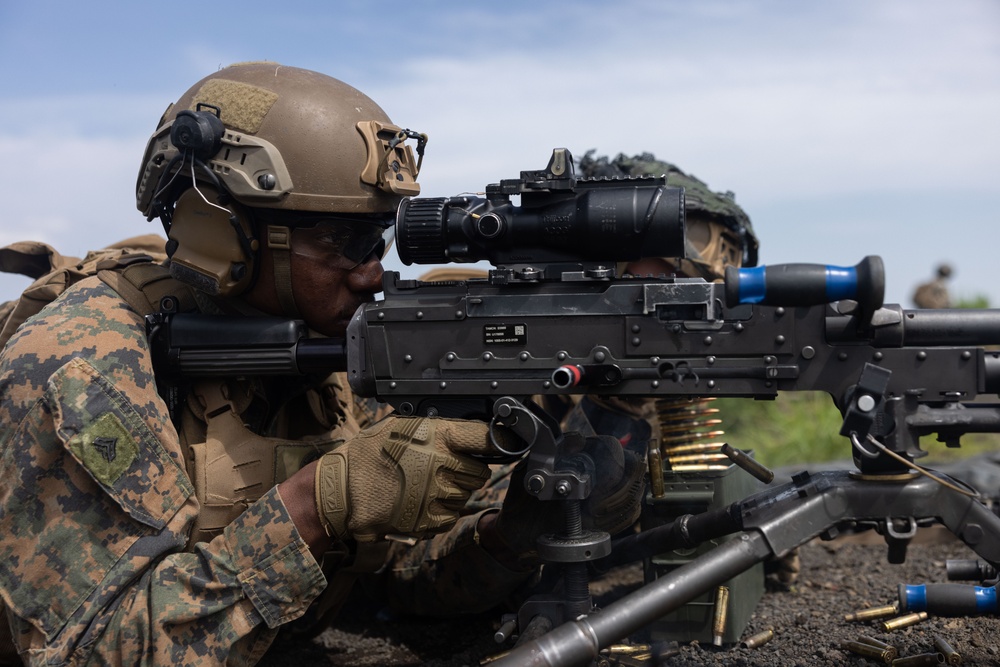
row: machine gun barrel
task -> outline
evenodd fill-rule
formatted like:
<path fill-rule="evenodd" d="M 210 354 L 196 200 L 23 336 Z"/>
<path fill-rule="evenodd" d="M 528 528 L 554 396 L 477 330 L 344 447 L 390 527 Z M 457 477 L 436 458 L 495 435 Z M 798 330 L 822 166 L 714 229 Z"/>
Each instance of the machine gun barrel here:
<path fill-rule="evenodd" d="M 910 346 L 969 345 L 1000 345 L 1000 309 L 942 309 L 938 310 L 922 309 L 920 310 L 904 310 L 902 317 L 904 334 L 901 344 Z"/>

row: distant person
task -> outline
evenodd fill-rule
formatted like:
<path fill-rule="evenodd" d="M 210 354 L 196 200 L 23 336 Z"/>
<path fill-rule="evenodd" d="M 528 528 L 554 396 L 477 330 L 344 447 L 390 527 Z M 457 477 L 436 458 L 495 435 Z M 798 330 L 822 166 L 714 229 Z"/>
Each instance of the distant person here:
<path fill-rule="evenodd" d="M 918 308 L 931 309 L 951 308 L 951 301 L 947 283 L 953 272 L 952 267 L 944 263 L 939 265 L 934 279 L 918 286 L 913 295 L 913 301 Z"/>

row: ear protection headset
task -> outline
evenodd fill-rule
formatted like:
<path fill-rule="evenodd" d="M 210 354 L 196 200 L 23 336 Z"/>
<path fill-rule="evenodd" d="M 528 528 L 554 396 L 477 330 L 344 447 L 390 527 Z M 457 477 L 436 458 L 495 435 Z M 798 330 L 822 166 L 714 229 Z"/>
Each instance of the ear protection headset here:
<path fill-rule="evenodd" d="M 167 251 L 171 259 L 170 270 L 174 277 L 210 295 L 226 298 L 240 294 L 253 285 L 259 243 L 254 237 L 249 212 L 229 195 L 207 162 L 220 151 L 225 130 L 218 107 L 198 103 L 196 111 L 183 110 L 178 113 L 170 129 L 170 141 L 179 151 L 177 170 L 169 177 L 171 181 L 189 168 L 190 185 L 178 195 L 171 206 L 165 202 L 161 206 L 161 218 L 168 236 Z M 199 173 L 213 184 L 205 185 L 195 180 Z M 160 195 L 171 186 L 169 182 L 157 190 Z M 168 167 L 162 175 L 166 179 L 172 170 Z"/>
<path fill-rule="evenodd" d="M 211 106 L 215 113 L 203 111 L 202 107 L 209 106 L 199 102 L 197 111 L 183 110 L 178 113 L 170 130 L 171 143 L 182 152 L 191 151 L 195 158 L 204 161 L 213 157 L 220 150 L 225 129 L 219 117 L 220 111 L 218 107 Z"/>

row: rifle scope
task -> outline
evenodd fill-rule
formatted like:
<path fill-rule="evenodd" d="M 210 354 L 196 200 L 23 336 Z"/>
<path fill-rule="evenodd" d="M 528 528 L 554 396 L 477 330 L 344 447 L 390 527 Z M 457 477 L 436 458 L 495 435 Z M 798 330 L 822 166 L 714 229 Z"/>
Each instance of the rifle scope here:
<path fill-rule="evenodd" d="M 564 149 L 556 149 L 546 170 L 521 172 L 521 178 L 502 181 L 486 187 L 486 197 L 413 198 L 404 200 L 397 211 L 396 232 L 398 254 L 403 264 L 426 264 L 488 260 L 495 266 L 551 263 L 631 261 L 645 257 L 686 257 L 684 249 L 684 189 L 666 186 L 664 177 L 609 179 L 575 179 L 571 155 Z M 510 195 L 520 195 L 520 206 L 512 205 Z"/>

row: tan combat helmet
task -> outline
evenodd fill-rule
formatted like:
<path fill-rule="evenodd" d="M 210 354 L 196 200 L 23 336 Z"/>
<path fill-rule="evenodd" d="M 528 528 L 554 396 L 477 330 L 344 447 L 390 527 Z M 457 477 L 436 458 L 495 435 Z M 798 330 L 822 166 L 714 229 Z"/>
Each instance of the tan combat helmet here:
<path fill-rule="evenodd" d="M 369 219 L 387 229 L 401 197 L 419 194 L 418 177 L 426 136 L 396 126 L 374 101 L 350 85 L 320 73 L 267 61 L 231 65 L 202 79 L 168 107 L 148 143 L 138 176 L 136 190 L 137 208 L 150 219 L 160 218 L 167 234 L 173 276 L 219 298 L 239 295 L 253 284 L 256 255 L 265 242 L 275 254 L 276 284 L 288 315 L 295 315 L 286 260 L 292 227 L 316 224 L 317 217 L 348 221 Z M 419 158 L 415 158 L 407 139 L 416 139 Z"/>
<path fill-rule="evenodd" d="M 592 149 L 580 160 L 579 172 L 582 177 L 589 178 L 635 176 L 666 176 L 668 185 L 685 187 L 686 238 L 688 258 L 666 258 L 683 274 L 712 281 L 724 279 L 725 266 L 755 266 L 758 259 L 758 241 L 748 216 L 736 203 L 732 193 L 717 193 L 710 190 L 706 184 L 693 176 L 687 174 L 671 163 L 657 160 L 652 154 L 646 153 L 630 157 L 620 154 L 612 160 L 605 157 L 594 157 Z"/>

